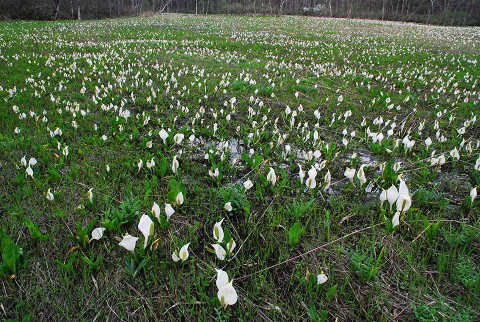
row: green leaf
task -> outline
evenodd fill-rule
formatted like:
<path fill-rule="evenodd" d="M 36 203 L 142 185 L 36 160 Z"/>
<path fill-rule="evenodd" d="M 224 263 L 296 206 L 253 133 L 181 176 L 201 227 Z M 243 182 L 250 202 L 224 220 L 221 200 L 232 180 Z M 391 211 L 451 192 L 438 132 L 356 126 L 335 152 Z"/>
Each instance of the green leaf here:
<path fill-rule="evenodd" d="M 74 251 L 70 256 L 66 264 L 63 264 L 61 261 L 57 260 L 57 262 L 60 268 L 66 273 L 72 273 L 73 271 L 73 264 L 75 260 L 78 255 L 78 251 Z"/>
<path fill-rule="evenodd" d="M 138 265 L 133 275 L 134 277 L 149 263 L 149 259 L 148 258 L 144 258 Z"/>
<path fill-rule="evenodd" d="M 89 269 L 94 270 L 98 269 L 101 265 L 103 262 L 103 257 L 100 255 L 99 255 L 94 263 L 90 258 L 86 257 L 88 256 L 83 256 L 82 259 L 89 267 Z"/>
<path fill-rule="evenodd" d="M 33 240 L 39 240 L 44 241 L 44 242 L 48 240 L 49 236 L 50 235 L 44 234 L 43 235 L 36 224 L 35 224 L 30 220 L 26 218 L 24 220 L 25 225 L 26 225 Z"/>
<path fill-rule="evenodd" d="M 290 229 L 288 232 L 288 240 L 289 244 L 293 247 L 297 245 L 299 242 L 304 233 L 304 229 L 301 225 L 299 221 L 297 221 Z"/>
<path fill-rule="evenodd" d="M 326 293 L 326 301 L 329 302 L 336 293 L 337 291 L 338 284 L 336 284 L 331 287 L 330 287 Z"/>
<path fill-rule="evenodd" d="M 167 196 L 168 201 L 171 203 L 175 203 L 176 201 L 176 197 L 180 191 L 182 193 L 185 199 L 186 195 L 186 190 L 184 184 L 174 179 L 171 179 L 169 183 L 169 192 Z"/>
<path fill-rule="evenodd" d="M 160 177 L 164 177 L 166 175 L 168 167 L 168 160 L 164 157 L 163 156 L 159 163 L 158 169 L 158 173 Z"/>
<path fill-rule="evenodd" d="M 14 242 L 9 236 L 2 232 L 1 233 L 1 248 L 2 262 L 1 266 L 0 273 L 7 274 L 16 274 L 20 258 L 23 254 L 23 250 L 16 244 Z"/>

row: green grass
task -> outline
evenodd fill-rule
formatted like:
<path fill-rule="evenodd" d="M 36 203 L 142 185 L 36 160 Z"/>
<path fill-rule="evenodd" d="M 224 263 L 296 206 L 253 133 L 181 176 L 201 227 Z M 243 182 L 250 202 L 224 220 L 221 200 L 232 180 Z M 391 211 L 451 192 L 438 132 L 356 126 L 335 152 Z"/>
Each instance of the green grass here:
<path fill-rule="evenodd" d="M 367 320 L 474 321 L 479 319 L 480 266 L 480 205 L 469 193 L 480 185 L 479 156 L 479 29 L 297 17 L 256 17 L 164 15 L 158 17 L 78 22 L 0 22 L 0 250 L 0 317 L 17 320 L 336 320 Z M 411 206 L 399 215 L 399 226 L 392 225 L 397 203 L 380 202 L 381 191 L 399 186 L 402 179 L 408 187 Z M 225 308 L 217 298 L 216 268 L 226 271 L 238 295 L 238 302 Z M 143 213 L 151 217 L 155 226 L 144 250 L 144 237 L 137 227 Z M 126 233 L 139 238 L 133 253 L 118 245 Z M 174 262 L 171 256 L 188 243 L 189 259 Z M 215 241 L 212 229 L 222 218 L 223 241 Z M 217 243 L 226 249 L 224 260 L 218 259 L 211 245 Z M 91 240 L 93 228 L 106 227 L 102 239 Z M 22 160 L 37 159 L 30 177 Z M 167 220 L 164 203 L 170 203 L 176 212 Z M 356 170 L 351 182 L 345 175 L 346 167 Z M 317 274 L 325 273 L 329 280 L 318 285 Z M 155 201 L 161 210 L 157 219 L 151 208 Z M 159 133 L 163 128 L 169 134 L 164 143 Z M 271 167 L 275 173 L 275 185 L 268 174 Z M 175 134 L 184 134 L 183 142 L 176 141 Z M 315 184 L 308 178 L 315 167 Z M 175 155 L 179 169 L 171 169 Z M 184 196 L 183 204 L 177 203 L 179 192 Z M 362 166 L 366 181 L 357 175 Z M 46 199 L 49 190 L 55 200 Z M 243 187 L 251 179 L 252 188 Z"/>

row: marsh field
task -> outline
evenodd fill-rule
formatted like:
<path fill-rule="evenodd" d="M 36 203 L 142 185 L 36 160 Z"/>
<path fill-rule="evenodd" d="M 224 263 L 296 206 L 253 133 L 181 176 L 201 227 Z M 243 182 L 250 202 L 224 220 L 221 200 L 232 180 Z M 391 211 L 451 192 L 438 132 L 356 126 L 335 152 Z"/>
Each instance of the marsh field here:
<path fill-rule="evenodd" d="M 206 16 L 170 14 L 151 17 L 79 22 L 0 22 L 0 316 L 4 319 L 32 321 L 172 320 L 403 321 L 478 321 L 480 309 L 480 203 L 477 192 L 480 181 L 480 28 L 441 27 L 390 22 L 284 16 L 274 17 Z"/>

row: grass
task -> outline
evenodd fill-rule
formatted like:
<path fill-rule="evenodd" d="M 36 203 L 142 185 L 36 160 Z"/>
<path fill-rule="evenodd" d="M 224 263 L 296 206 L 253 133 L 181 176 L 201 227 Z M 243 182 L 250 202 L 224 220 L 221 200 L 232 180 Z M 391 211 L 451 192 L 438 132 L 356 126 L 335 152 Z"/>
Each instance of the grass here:
<path fill-rule="evenodd" d="M 480 202 L 470 194 L 480 184 L 479 153 L 479 29 L 302 17 L 256 17 L 163 15 L 154 17 L 82 22 L 0 22 L 0 151 L 0 202 L 1 210 L 0 315 L 3 319 L 24 320 L 336 320 L 369 320 L 474 321 L 479 319 L 480 266 Z M 216 268 L 226 271 L 238 295 L 237 303 L 224 307 L 217 298 Z M 409 189 L 404 204 L 380 200 L 381 192 L 402 183 Z M 137 226 L 143 213 L 153 220 L 153 234 L 146 239 Z M 126 233 L 139 238 L 133 253 L 118 245 Z M 187 243 L 189 258 L 173 262 L 172 252 L 179 256 Z M 223 246 L 225 259 L 218 258 L 211 244 Z M 91 239 L 93 229 L 106 228 L 100 240 Z M 168 202 L 176 212 L 168 218 L 163 207 Z M 213 227 L 222 220 L 223 241 Z M 350 181 L 346 176 L 346 167 L 356 171 Z M 320 285 L 317 275 L 325 274 L 328 280 Z M 159 204 L 159 213 L 152 212 L 153 203 Z M 163 128 L 168 133 L 164 141 L 159 133 Z M 406 212 L 400 209 L 412 201 Z M 394 225 L 397 210 L 399 225 Z"/>

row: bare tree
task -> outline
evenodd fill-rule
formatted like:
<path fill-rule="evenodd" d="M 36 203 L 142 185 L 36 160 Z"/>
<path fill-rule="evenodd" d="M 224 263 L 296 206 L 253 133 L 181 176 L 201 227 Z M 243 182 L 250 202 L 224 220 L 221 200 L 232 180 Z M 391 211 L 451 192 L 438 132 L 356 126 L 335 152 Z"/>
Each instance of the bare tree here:
<path fill-rule="evenodd" d="M 60 10 L 60 6 L 61 2 L 60 0 L 53 0 L 54 4 L 54 18 L 52 19 L 57 20 Z"/>

